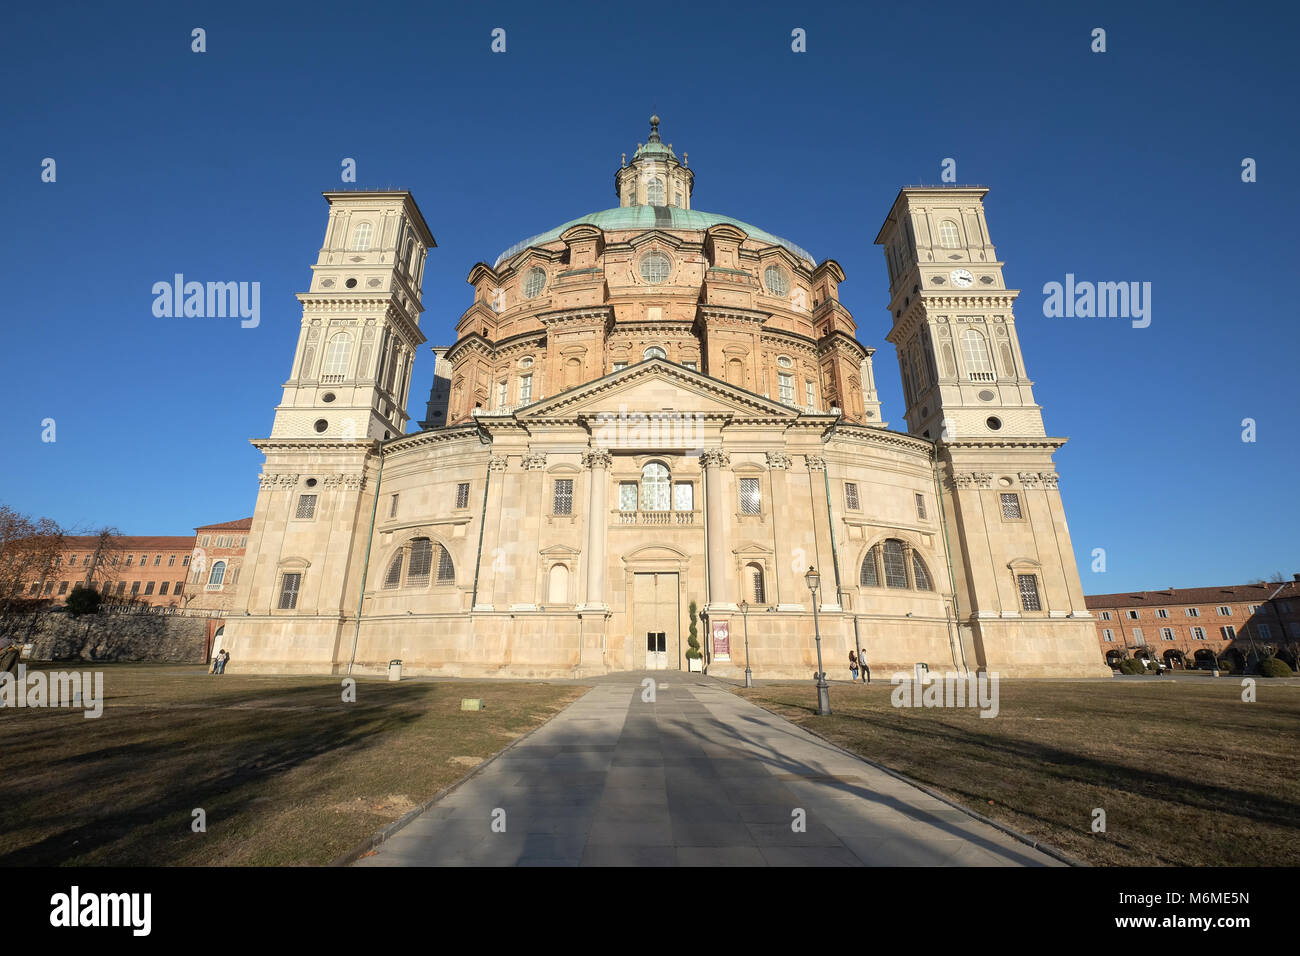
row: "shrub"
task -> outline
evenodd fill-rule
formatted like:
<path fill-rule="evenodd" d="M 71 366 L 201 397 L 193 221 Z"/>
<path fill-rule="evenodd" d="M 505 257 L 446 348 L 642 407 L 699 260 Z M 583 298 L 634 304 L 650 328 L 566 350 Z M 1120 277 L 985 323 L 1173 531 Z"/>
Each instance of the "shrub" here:
<path fill-rule="evenodd" d="M 689 605 L 689 618 L 688 649 L 685 656 L 689 659 L 696 659 L 702 657 L 697 628 L 697 605 L 695 601 L 691 601 Z"/>
<path fill-rule="evenodd" d="M 74 617 L 98 613 L 102 598 L 99 591 L 78 586 L 73 588 L 66 601 L 67 610 Z"/>
<path fill-rule="evenodd" d="M 1220 658 L 1217 663 L 1218 670 L 1222 673 L 1229 674 L 1233 673 L 1234 669 L 1234 665 L 1232 660 L 1228 658 Z"/>
<path fill-rule="evenodd" d="M 1119 662 L 1119 669 L 1121 674 L 1130 675 L 1140 675 L 1146 673 L 1146 668 L 1142 661 L 1134 658 L 1127 658 Z"/>
<path fill-rule="evenodd" d="M 1290 667 L 1284 662 L 1276 658 L 1267 658 L 1259 662 L 1258 669 L 1258 675 L 1264 677 L 1292 677 L 1293 673 Z"/>

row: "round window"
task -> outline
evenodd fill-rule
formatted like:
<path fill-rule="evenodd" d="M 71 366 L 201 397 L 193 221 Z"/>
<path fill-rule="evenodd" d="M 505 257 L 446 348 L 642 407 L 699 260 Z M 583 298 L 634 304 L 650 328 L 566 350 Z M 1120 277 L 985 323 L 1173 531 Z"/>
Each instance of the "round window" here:
<path fill-rule="evenodd" d="M 995 393 L 989 390 L 981 390 L 978 394 L 979 399 L 986 402 L 994 400 L 996 396 Z"/>
<path fill-rule="evenodd" d="M 328 422 L 324 419 L 320 419 L 315 422 L 314 426 L 315 432 L 322 433 L 326 431 L 328 427 Z"/>
<path fill-rule="evenodd" d="M 786 295 L 789 289 L 789 281 L 785 272 L 775 264 L 767 267 L 764 273 L 764 281 L 770 293 L 774 295 Z"/>
<path fill-rule="evenodd" d="M 317 485 L 317 479 L 313 478 L 308 478 L 305 483 L 307 487 L 312 488 Z"/>
<path fill-rule="evenodd" d="M 533 267 L 526 273 L 523 286 L 523 295 L 527 298 L 534 298 L 542 292 L 546 283 L 546 274 L 544 270 L 538 267 Z"/>
<path fill-rule="evenodd" d="M 778 365 L 782 368 L 790 368 L 794 365 L 792 359 L 787 356 L 780 356 L 777 360 Z"/>
<path fill-rule="evenodd" d="M 322 401 L 325 403 L 332 403 L 335 399 L 335 394 L 331 392 L 326 392 L 322 397 Z"/>
<path fill-rule="evenodd" d="M 520 360 L 519 364 L 521 368 L 530 368 L 534 363 L 534 359 L 531 357 L 526 357 Z"/>
<path fill-rule="evenodd" d="M 651 251 L 641 259 L 639 269 L 642 280 L 652 284 L 662 284 L 668 277 L 671 265 L 671 261 L 667 255 L 658 251 Z"/>
<path fill-rule="evenodd" d="M 661 347 L 650 347 L 645 350 L 644 355 L 644 359 L 666 359 L 666 353 Z"/>
<path fill-rule="evenodd" d="M 1002 426 L 1001 420 L 996 417 L 989 417 L 986 422 L 987 427 L 991 430 L 999 430 Z"/>
<path fill-rule="evenodd" d="M 350 278 L 345 281 L 345 286 L 350 289 L 355 288 L 357 284 L 357 280 L 354 278 Z"/>

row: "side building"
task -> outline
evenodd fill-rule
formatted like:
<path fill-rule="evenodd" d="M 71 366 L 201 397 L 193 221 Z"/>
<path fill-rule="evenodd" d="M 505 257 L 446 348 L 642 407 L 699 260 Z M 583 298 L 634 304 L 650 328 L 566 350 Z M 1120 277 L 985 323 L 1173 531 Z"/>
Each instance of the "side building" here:
<path fill-rule="evenodd" d="M 1270 651 L 1294 668 L 1300 648 L 1300 574 L 1293 581 L 1092 595 L 1085 599 L 1096 620 L 1097 640 L 1103 661 L 1112 666 L 1129 657 L 1159 660 L 1172 667 L 1210 666 L 1225 656 L 1239 667 Z"/>

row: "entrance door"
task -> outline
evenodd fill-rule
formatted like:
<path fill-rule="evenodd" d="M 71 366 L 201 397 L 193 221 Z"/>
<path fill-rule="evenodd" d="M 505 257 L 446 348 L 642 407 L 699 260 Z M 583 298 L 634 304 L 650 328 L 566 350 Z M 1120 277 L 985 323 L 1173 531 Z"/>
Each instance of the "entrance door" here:
<path fill-rule="evenodd" d="M 678 575 L 674 573 L 637 573 L 634 578 L 633 605 L 633 633 L 639 644 L 643 639 L 646 652 L 644 667 L 653 670 L 670 668 L 670 653 L 676 655 L 679 635 L 679 612 Z M 638 665 L 630 661 L 633 667 Z"/>
<path fill-rule="evenodd" d="M 658 632 L 647 632 L 646 639 L 647 652 L 646 657 L 646 668 L 651 670 L 666 669 L 668 665 L 667 660 L 666 632 L 660 631 Z"/>

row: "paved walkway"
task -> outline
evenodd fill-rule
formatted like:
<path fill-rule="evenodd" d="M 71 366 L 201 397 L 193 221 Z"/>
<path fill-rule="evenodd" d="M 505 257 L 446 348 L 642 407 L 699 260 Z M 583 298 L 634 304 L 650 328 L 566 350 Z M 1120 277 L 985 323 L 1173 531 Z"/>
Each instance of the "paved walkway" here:
<path fill-rule="evenodd" d="M 642 674 L 603 681 L 530 737 L 516 745 L 356 864 L 362 866 L 445 865 L 582 865 L 1041 866 L 1061 863 L 835 748 L 719 686 L 682 675 L 660 674 L 655 703 L 642 701 Z M 495 810 L 504 810 L 505 832 L 492 831 Z M 807 815 L 803 833 L 792 828 L 796 809 Z"/>

